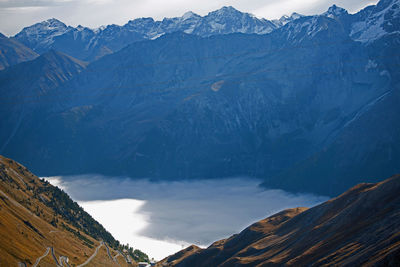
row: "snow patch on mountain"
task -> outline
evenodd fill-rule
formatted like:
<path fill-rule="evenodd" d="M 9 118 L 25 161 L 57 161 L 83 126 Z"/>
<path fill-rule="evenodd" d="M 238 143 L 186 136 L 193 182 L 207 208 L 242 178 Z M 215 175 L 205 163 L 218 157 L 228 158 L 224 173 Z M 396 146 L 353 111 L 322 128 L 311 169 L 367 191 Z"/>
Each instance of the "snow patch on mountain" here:
<path fill-rule="evenodd" d="M 330 7 L 327 12 L 326 12 L 321 15 L 331 18 L 336 18 L 344 15 L 348 15 L 348 11 L 343 8 L 339 7 L 335 5 L 334 5 Z"/>
<path fill-rule="evenodd" d="M 25 28 L 19 33 L 15 37 L 18 39 L 23 40 L 22 43 L 26 44 L 37 43 L 45 44 L 50 45 L 54 42 L 54 38 L 58 36 L 62 35 L 74 28 L 66 26 L 63 22 L 56 19 L 52 18 Z M 34 46 L 33 50 L 36 50 Z"/>
<path fill-rule="evenodd" d="M 152 18 L 140 18 L 131 20 L 123 26 L 115 25 L 102 26 L 96 29 L 92 29 L 81 26 L 71 27 L 55 19 L 50 19 L 25 28 L 14 37 L 18 40 L 41 55 L 51 49 L 58 50 L 85 61 L 92 61 L 105 55 L 115 52 L 132 43 L 145 40 L 153 40 L 170 33 L 179 32 L 206 37 L 214 35 L 237 33 L 266 35 L 278 29 L 286 30 L 285 37 L 301 40 L 307 36 L 313 36 L 329 27 L 330 18 L 340 23 L 338 28 L 342 27 L 353 40 L 364 42 L 372 42 L 388 34 L 396 34 L 400 32 L 400 15 L 399 0 L 381 0 L 377 5 L 368 7 L 355 14 L 350 14 L 344 9 L 335 5 L 331 6 L 326 12 L 320 15 L 306 17 L 296 12 L 289 16 L 283 16 L 278 20 L 269 20 L 256 17 L 252 14 L 241 12 L 230 6 L 213 11 L 204 16 L 199 15 L 190 11 L 185 13 L 181 17 L 165 18 L 160 21 L 156 21 Z M 296 35 L 303 35 L 297 39 Z M 71 47 L 72 42 L 77 45 Z"/>
<path fill-rule="evenodd" d="M 298 13 L 294 12 L 291 16 L 285 15 L 283 15 L 279 20 L 275 20 L 271 21 L 278 27 L 281 27 L 287 24 L 288 23 L 298 19 L 302 17 L 304 17 L 305 16 Z"/>
<path fill-rule="evenodd" d="M 378 39 L 387 34 L 400 33 L 400 5 L 398 0 L 387 1 L 384 0 L 378 3 L 378 5 L 373 7 L 371 11 L 368 9 L 364 12 L 366 17 L 361 20 L 356 22 L 352 24 L 350 35 L 354 40 L 359 41 L 365 43 L 369 43 L 374 41 Z M 360 12 L 363 16 L 363 12 Z"/>
<path fill-rule="evenodd" d="M 156 21 L 151 18 L 140 18 L 132 20 L 122 26 L 114 25 L 102 26 L 96 29 L 91 29 L 81 26 L 74 28 L 66 25 L 60 21 L 54 19 L 50 19 L 25 28 L 19 33 L 15 37 L 31 48 L 37 49 L 41 52 L 52 48 L 55 37 L 68 33 L 69 31 L 78 32 L 74 34 L 74 39 L 82 38 L 85 39 L 89 37 L 88 43 L 93 44 L 97 44 L 104 43 L 104 40 L 114 40 L 118 43 L 118 38 L 124 38 L 134 35 L 140 36 L 144 39 L 155 39 L 167 33 L 171 33 L 179 31 L 191 34 L 195 34 L 203 37 L 218 34 L 226 34 L 238 32 L 252 34 L 252 33 L 261 34 L 269 33 L 279 26 L 266 19 L 259 19 L 248 13 L 243 13 L 230 6 L 211 12 L 203 17 L 190 11 L 185 13 L 182 17 L 169 18 L 165 18 L 161 21 Z M 124 46 L 130 42 L 117 45 L 117 47 Z"/>

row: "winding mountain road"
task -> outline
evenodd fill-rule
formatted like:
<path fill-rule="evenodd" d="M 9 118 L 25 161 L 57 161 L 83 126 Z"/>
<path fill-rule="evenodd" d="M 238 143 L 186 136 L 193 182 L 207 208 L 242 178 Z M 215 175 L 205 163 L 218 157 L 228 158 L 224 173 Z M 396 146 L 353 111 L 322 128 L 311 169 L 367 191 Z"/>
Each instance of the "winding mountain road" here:
<path fill-rule="evenodd" d="M 36 260 L 33 266 L 31 267 L 37 267 L 41 260 L 48 255 L 50 251 L 50 247 L 47 247 L 45 253 L 43 255 L 36 259 Z"/>
<path fill-rule="evenodd" d="M 93 254 L 83 263 L 77 266 L 78 267 L 82 267 L 86 265 L 97 255 L 99 250 L 104 244 L 104 243 L 105 242 L 101 241 L 99 246 L 98 246 Z"/>
<path fill-rule="evenodd" d="M 57 267 L 63 267 L 63 265 L 61 265 L 58 261 L 54 251 L 54 248 L 53 247 L 49 247 L 51 248 L 51 253 L 53 258 L 55 262 Z"/>
<path fill-rule="evenodd" d="M 131 263 L 131 261 L 128 254 L 128 257 L 119 251 L 117 251 L 117 255 L 116 254 L 113 258 L 112 256 L 109 248 L 107 244 L 103 241 L 102 240 L 97 248 L 96 246 L 95 252 L 83 263 L 77 266 L 78 267 L 82 267 L 90 263 L 97 255 L 99 251 L 102 246 L 105 246 L 109 258 L 119 266 L 121 266 L 117 260 L 118 256 L 122 256 L 127 263 Z M 55 254 L 55 251 L 53 247 L 47 247 L 45 252 L 43 255 L 36 259 L 35 263 L 31 266 L 33 267 L 37 267 L 42 259 L 44 258 L 51 252 L 52 257 L 57 267 L 65 267 L 63 266 L 71 267 L 68 262 L 68 257 L 64 256 L 60 256 L 58 260 Z M 19 262 L 18 265 L 20 267 L 26 267 L 26 263 L 22 262 Z"/>

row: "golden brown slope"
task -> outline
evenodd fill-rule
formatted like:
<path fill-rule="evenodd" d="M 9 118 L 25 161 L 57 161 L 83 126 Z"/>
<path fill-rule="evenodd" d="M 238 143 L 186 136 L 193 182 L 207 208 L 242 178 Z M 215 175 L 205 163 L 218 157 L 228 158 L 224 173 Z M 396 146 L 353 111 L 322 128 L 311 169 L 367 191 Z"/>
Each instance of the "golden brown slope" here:
<path fill-rule="evenodd" d="M 185 258 L 168 261 L 168 258 L 160 262 L 159 266 L 280 266 L 284 265 L 299 266 L 400 266 L 400 176 L 398 175 L 376 184 L 360 184 L 340 196 L 308 210 L 303 208 L 286 210 L 270 217 L 255 224 L 228 239 L 216 242 L 206 249 L 195 251 L 190 255 L 184 254 Z"/>
<path fill-rule="evenodd" d="M 202 249 L 194 245 L 192 245 L 168 257 L 157 263 L 158 266 L 165 266 L 174 265 L 179 263 L 188 257 L 201 250 Z"/>
<path fill-rule="evenodd" d="M 117 243 L 107 231 L 86 213 L 63 192 L 35 176 L 24 167 L 12 160 L 0 156 L 0 266 L 16 266 L 18 262 L 25 263 L 29 266 L 33 265 L 37 262 L 42 266 L 55 266 L 56 261 L 61 264 L 61 256 L 68 257 L 70 266 L 77 266 L 83 263 L 93 255 L 99 246 L 98 252 L 86 266 L 128 266 L 127 262 L 117 257 L 119 265 L 111 259 L 119 253 L 110 247 L 110 255 L 108 255 L 105 245 L 100 241 L 103 239 L 116 245 Z"/>

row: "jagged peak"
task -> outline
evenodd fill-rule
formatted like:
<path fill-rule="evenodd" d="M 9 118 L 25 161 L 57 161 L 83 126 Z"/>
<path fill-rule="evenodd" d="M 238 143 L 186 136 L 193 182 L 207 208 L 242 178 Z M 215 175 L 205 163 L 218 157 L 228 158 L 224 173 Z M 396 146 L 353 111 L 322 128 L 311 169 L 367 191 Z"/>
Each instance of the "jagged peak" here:
<path fill-rule="evenodd" d="M 201 17 L 201 16 L 191 11 L 187 11 L 189 12 L 185 12 L 181 18 L 184 20 L 191 18 L 197 18 Z"/>
<path fill-rule="evenodd" d="M 279 20 L 280 21 L 294 20 L 299 18 L 304 17 L 304 15 L 294 12 L 289 16 L 287 15 L 286 14 L 282 16 Z"/>
<path fill-rule="evenodd" d="M 219 10 L 227 12 L 241 12 L 239 11 L 232 6 L 223 6 L 223 7 L 219 9 Z"/>
<path fill-rule="evenodd" d="M 279 26 L 283 26 L 288 23 L 297 19 L 298 19 L 305 16 L 304 15 L 294 12 L 289 16 L 285 14 L 278 20 L 273 20 L 274 23 Z"/>
<path fill-rule="evenodd" d="M 303 17 L 305 16 L 296 12 L 293 12 L 290 17 L 291 18 L 294 20 L 295 19 L 297 19 Z"/>
<path fill-rule="evenodd" d="M 339 7 L 336 5 L 332 5 L 326 12 L 322 14 L 323 16 L 332 17 L 330 18 L 338 17 L 343 15 L 347 15 L 348 13 L 346 9 Z"/>
<path fill-rule="evenodd" d="M 47 19 L 46 22 L 53 24 L 61 24 L 65 25 L 63 22 L 55 18 L 49 18 L 51 19 Z"/>
<path fill-rule="evenodd" d="M 125 25 L 130 25 L 146 23 L 153 23 L 154 21 L 155 20 L 151 17 L 143 17 L 141 18 L 137 18 L 133 20 L 129 20 L 127 24 Z"/>
<path fill-rule="evenodd" d="M 44 27 L 57 28 L 62 29 L 67 28 L 67 25 L 61 21 L 57 19 L 53 18 L 51 18 L 44 21 L 35 24 L 31 27 Z"/>
<path fill-rule="evenodd" d="M 80 32 L 85 31 L 90 31 L 95 32 L 96 30 L 97 29 L 93 29 L 80 25 L 78 25 L 75 29 Z"/>
<path fill-rule="evenodd" d="M 59 20 L 54 18 L 51 18 L 44 21 L 36 23 L 36 24 L 23 28 L 23 30 L 15 36 L 17 36 L 21 34 L 21 33 L 32 34 L 36 34 L 36 31 L 48 31 L 63 32 L 67 30 L 68 26 Z"/>
<path fill-rule="evenodd" d="M 223 6 L 223 7 L 217 10 L 211 12 L 207 15 L 218 15 L 235 14 L 243 14 L 242 12 L 238 10 L 231 6 Z"/>

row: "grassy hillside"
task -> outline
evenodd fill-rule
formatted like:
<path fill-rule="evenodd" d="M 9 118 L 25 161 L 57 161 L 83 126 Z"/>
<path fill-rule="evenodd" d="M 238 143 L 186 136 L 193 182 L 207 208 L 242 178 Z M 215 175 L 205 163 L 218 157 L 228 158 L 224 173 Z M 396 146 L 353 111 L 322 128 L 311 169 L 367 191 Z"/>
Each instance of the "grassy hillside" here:
<path fill-rule="evenodd" d="M 119 251 L 123 251 L 137 261 L 148 260 L 148 256 L 137 250 L 123 246 L 107 231 L 64 192 L 32 174 L 23 166 L 10 159 L 0 156 L 0 266 L 14 266 L 21 262 L 30 266 L 35 264 L 39 257 L 44 256 L 40 261 L 40 266 L 52 266 L 56 263 L 50 249 L 46 255 L 47 248 L 53 248 L 55 258 L 60 263 L 60 256 L 68 257 L 69 266 L 78 266 L 86 261 L 99 249 L 87 266 L 128 266 L 127 262 Z M 110 247 L 108 255 L 106 245 Z"/>

